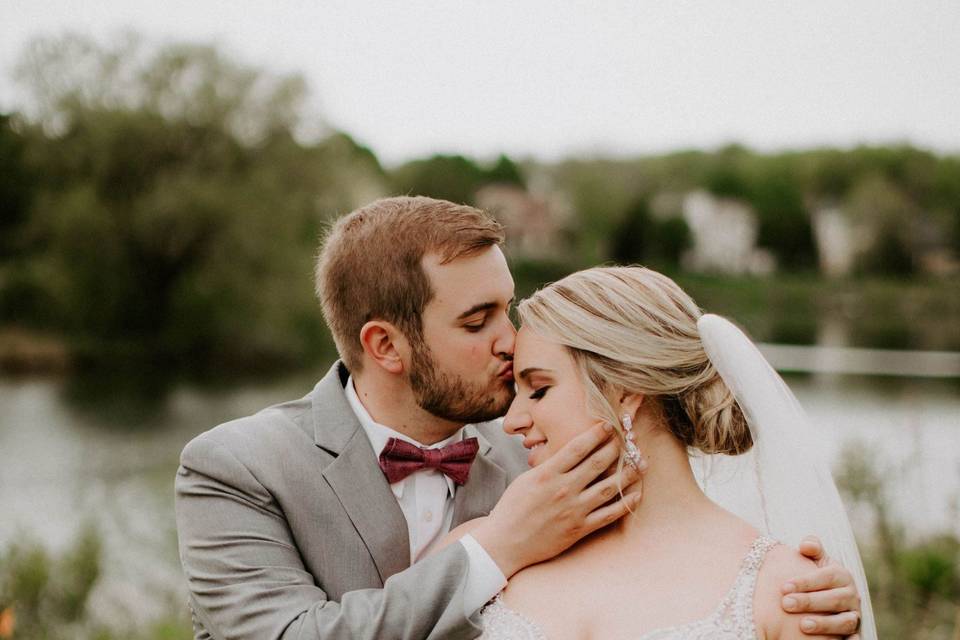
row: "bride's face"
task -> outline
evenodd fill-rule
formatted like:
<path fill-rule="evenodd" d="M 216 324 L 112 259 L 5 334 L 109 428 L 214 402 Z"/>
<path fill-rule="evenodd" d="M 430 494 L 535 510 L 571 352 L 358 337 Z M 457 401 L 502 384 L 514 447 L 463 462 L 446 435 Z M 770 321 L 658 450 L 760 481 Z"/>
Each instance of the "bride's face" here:
<path fill-rule="evenodd" d="M 586 411 L 586 395 L 574 362 L 565 347 L 542 337 L 522 327 L 517 334 L 514 358 L 514 371 L 516 383 L 516 395 L 504 419 L 504 431 L 523 436 L 523 444 L 529 451 L 528 462 L 532 467 L 541 463 L 559 450 L 564 444 L 597 422 Z"/>

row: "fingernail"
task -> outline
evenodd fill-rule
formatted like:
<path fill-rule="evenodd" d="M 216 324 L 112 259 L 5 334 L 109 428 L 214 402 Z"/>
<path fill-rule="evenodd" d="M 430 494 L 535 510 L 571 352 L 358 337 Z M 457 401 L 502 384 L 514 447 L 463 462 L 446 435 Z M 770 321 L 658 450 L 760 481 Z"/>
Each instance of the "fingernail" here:
<path fill-rule="evenodd" d="M 814 631 L 816 625 L 813 619 L 808 618 L 804 618 L 801 623 L 801 629 L 806 632 Z"/>
<path fill-rule="evenodd" d="M 783 600 L 783 607 L 788 610 L 792 610 L 796 608 L 798 603 L 796 599 L 791 597 L 784 597 Z"/>
<path fill-rule="evenodd" d="M 613 431 L 613 425 L 608 423 L 603 423 L 603 427 L 604 431 L 608 433 L 612 433 Z"/>
<path fill-rule="evenodd" d="M 797 590 L 796 584 L 792 582 L 786 582 L 781 588 L 782 593 L 785 594 L 796 592 Z"/>

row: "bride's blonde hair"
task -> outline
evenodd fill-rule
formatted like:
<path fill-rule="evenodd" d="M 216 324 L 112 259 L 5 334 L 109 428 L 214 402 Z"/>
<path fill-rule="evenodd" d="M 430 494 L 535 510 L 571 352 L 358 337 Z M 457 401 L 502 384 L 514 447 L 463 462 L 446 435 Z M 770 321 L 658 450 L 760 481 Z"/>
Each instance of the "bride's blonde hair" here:
<path fill-rule="evenodd" d="M 643 267 L 599 267 L 577 272 L 543 288 L 517 305 L 521 324 L 540 335 L 567 347 L 581 374 L 591 412 L 599 419 L 612 423 L 623 438 L 622 425 L 609 399 L 620 392 L 637 393 L 658 402 L 671 433 L 689 448 L 710 454 L 717 453 L 734 455 L 748 451 L 753 443 L 743 412 L 706 355 L 696 323 L 702 313 L 691 298 L 668 277 Z"/>

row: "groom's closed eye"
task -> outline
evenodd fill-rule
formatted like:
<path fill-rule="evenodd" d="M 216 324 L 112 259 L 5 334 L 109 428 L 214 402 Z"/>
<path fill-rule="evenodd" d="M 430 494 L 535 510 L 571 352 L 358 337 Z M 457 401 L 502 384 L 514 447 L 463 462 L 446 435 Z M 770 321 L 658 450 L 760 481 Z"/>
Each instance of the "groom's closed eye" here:
<path fill-rule="evenodd" d="M 487 318 L 484 316 L 478 320 L 474 320 L 469 323 L 463 325 L 465 329 L 471 332 L 478 332 L 485 327 Z"/>

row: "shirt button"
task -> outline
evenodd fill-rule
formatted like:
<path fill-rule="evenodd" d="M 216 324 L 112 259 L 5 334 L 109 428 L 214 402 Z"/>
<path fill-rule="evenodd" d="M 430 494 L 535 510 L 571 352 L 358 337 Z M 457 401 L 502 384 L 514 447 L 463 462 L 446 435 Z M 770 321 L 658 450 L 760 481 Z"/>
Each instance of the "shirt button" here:
<path fill-rule="evenodd" d="M 427 522 L 431 522 L 433 516 L 432 511 L 428 510 L 426 510 L 423 514 L 423 520 Z"/>

